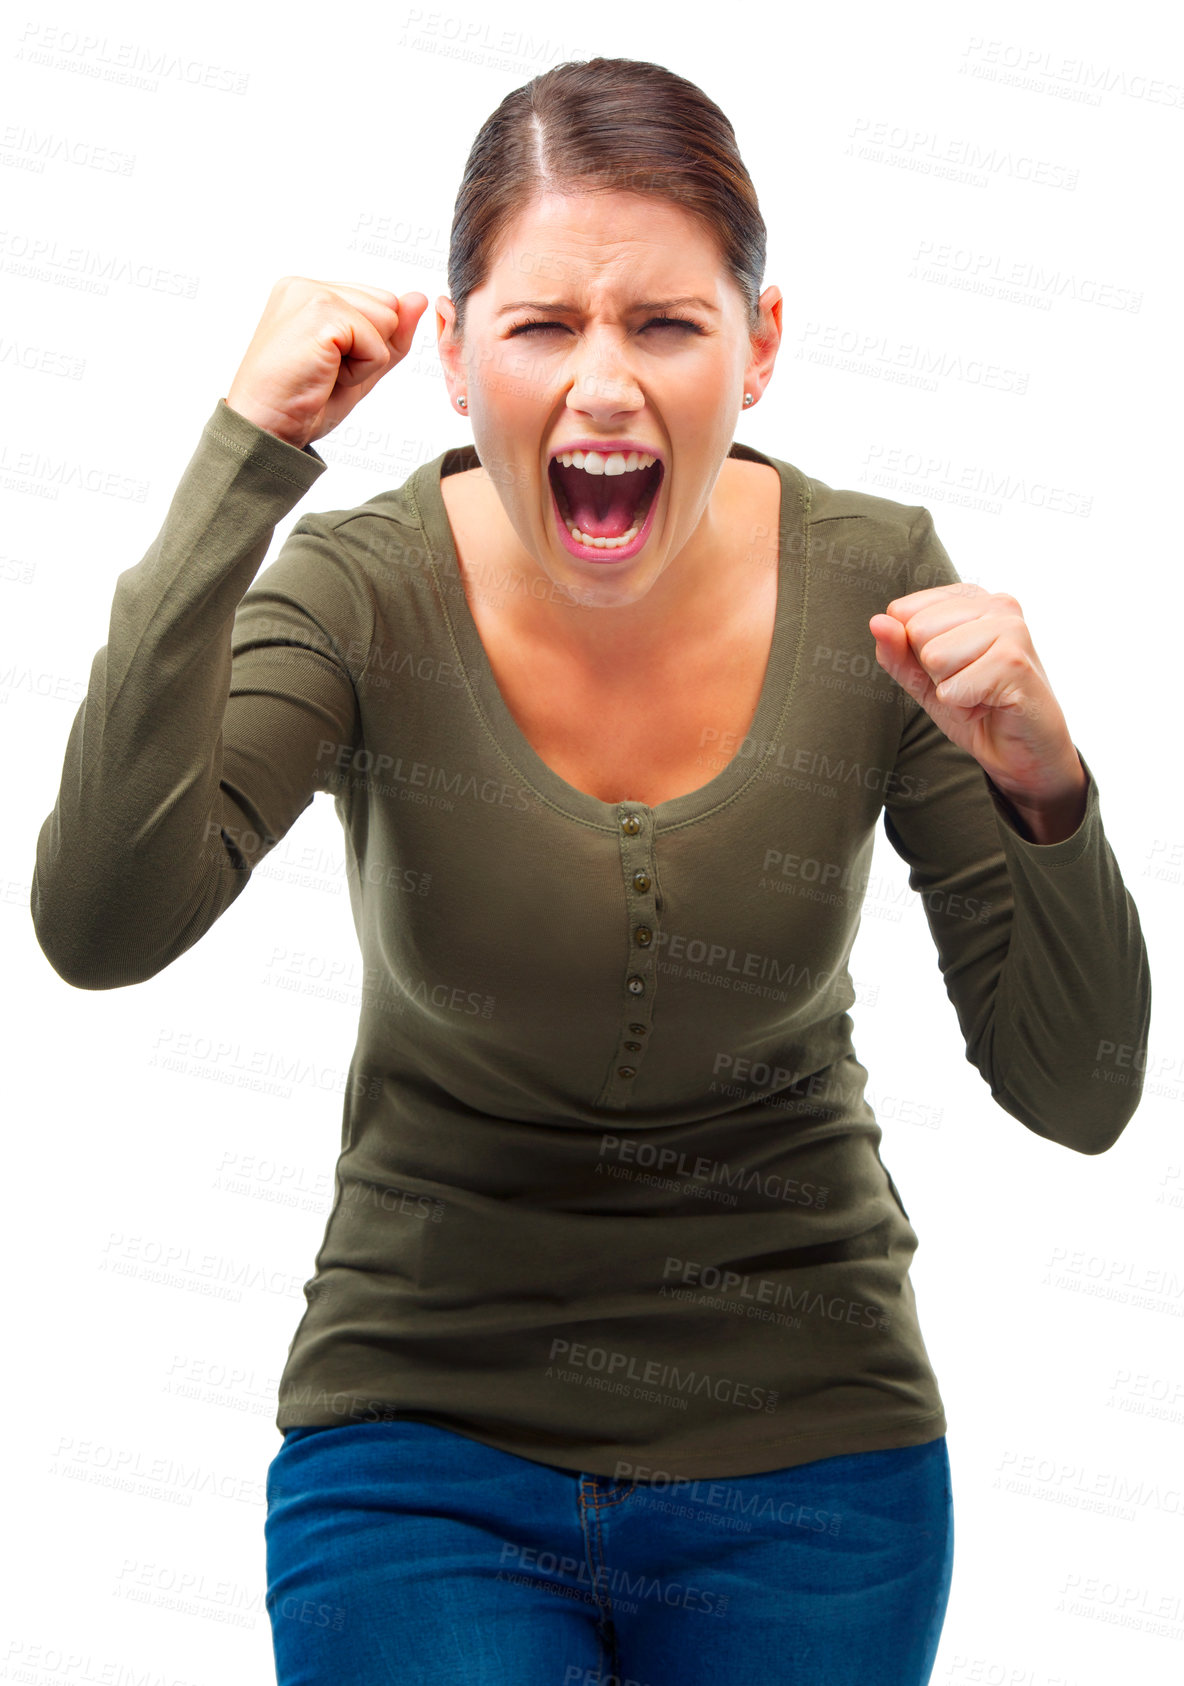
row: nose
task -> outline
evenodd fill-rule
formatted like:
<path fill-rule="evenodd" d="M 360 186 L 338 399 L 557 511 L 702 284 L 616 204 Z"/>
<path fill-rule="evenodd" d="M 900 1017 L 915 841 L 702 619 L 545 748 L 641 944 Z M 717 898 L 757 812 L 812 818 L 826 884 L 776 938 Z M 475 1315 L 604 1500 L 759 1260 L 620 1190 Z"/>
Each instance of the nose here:
<path fill-rule="evenodd" d="M 568 408 L 598 420 L 608 420 L 623 412 L 631 412 L 644 407 L 645 398 L 628 363 L 615 342 L 594 336 L 574 351 L 568 372 L 572 383 L 567 400 Z"/>

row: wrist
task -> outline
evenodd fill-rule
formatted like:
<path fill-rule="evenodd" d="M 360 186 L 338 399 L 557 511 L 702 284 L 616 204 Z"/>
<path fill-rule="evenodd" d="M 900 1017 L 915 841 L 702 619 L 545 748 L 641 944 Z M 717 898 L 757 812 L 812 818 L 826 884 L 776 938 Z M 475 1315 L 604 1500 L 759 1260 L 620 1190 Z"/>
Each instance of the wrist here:
<path fill-rule="evenodd" d="M 270 413 L 266 413 L 248 401 L 239 401 L 228 395 L 222 399 L 227 407 L 253 425 L 299 450 L 304 450 L 310 442 L 308 436 L 303 434 L 298 436 L 277 417 Z"/>
<path fill-rule="evenodd" d="M 1032 841 L 1043 844 L 1063 841 L 1078 829 L 1085 815 L 1088 796 L 1088 778 L 1079 756 L 1074 749 L 1074 767 L 1067 775 L 1065 781 L 1053 788 L 1045 788 L 1038 793 L 1008 789 L 1000 786 L 992 779 L 992 785 L 1015 812 Z"/>

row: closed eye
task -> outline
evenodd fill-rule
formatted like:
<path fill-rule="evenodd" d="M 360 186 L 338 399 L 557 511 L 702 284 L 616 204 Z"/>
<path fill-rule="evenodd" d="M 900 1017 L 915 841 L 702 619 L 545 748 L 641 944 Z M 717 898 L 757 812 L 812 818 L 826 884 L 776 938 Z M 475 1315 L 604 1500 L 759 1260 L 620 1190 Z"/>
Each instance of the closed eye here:
<path fill-rule="evenodd" d="M 682 328 L 701 334 L 706 331 L 700 324 L 689 319 L 664 316 L 652 318 L 645 327 L 657 326 Z M 530 319 L 512 328 L 507 337 L 513 337 L 518 334 L 539 329 L 562 328 L 562 324 L 542 319 Z"/>

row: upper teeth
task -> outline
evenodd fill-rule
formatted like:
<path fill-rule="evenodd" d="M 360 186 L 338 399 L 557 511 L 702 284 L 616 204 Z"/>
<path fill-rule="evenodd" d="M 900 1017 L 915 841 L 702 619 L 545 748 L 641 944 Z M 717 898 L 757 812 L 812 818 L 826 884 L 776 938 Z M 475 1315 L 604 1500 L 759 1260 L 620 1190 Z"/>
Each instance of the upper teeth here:
<path fill-rule="evenodd" d="M 592 474 L 618 475 L 654 465 L 658 459 L 647 453 L 632 451 L 626 454 L 618 451 L 605 454 L 594 451 L 577 451 L 559 453 L 556 459 L 565 466 L 574 466 Z"/>

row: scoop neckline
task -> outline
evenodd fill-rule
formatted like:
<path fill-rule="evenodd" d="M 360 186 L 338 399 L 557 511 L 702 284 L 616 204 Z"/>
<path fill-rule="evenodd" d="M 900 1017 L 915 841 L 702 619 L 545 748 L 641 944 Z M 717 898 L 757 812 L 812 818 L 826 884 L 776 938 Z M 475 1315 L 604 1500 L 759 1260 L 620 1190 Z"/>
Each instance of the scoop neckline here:
<path fill-rule="evenodd" d="M 696 822 L 739 796 L 776 752 L 778 735 L 797 683 L 805 637 L 809 566 L 807 542 L 809 491 L 805 476 L 791 464 L 734 439 L 727 456 L 773 466 L 780 479 L 777 598 L 772 639 L 756 712 L 736 752 L 720 771 L 698 788 L 652 805 L 631 799 L 608 802 L 572 785 L 546 763 L 529 742 L 504 700 L 471 610 L 440 483 L 447 474 L 481 466 L 472 444 L 449 448 L 414 472 L 407 486 L 427 542 L 428 559 L 437 597 L 469 696 L 496 751 L 518 779 L 549 806 L 582 823 L 615 830 L 626 813 L 652 814 L 655 831 Z"/>

